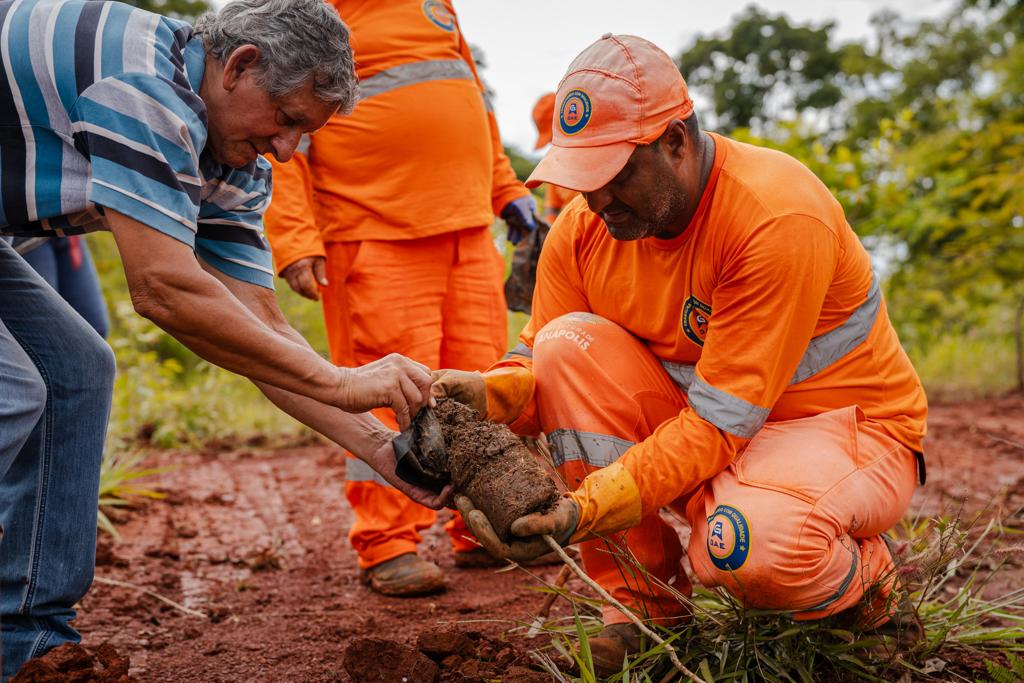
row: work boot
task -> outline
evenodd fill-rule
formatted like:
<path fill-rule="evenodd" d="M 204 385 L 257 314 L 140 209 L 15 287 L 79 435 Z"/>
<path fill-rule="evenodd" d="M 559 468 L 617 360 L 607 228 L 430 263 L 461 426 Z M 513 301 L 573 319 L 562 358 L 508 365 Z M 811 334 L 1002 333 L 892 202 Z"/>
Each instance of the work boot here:
<path fill-rule="evenodd" d="M 589 639 L 589 643 L 595 675 L 602 678 L 614 675 L 622 670 L 625 656 L 639 654 L 642 646 L 642 634 L 639 628 L 631 623 L 619 623 L 605 626 L 597 635 Z"/>
<path fill-rule="evenodd" d="M 445 587 L 442 572 L 436 564 L 419 558 L 415 553 L 407 553 L 360 571 L 360 581 L 378 593 L 389 596 L 405 597 L 430 594 L 443 591 Z"/>

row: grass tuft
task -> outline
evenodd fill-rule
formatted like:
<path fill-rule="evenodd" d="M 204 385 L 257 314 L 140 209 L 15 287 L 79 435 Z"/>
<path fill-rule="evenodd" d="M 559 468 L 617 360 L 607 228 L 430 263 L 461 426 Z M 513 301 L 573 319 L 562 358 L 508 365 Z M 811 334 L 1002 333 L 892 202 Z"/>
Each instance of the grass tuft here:
<path fill-rule="evenodd" d="M 695 615 L 688 625 L 676 629 L 654 628 L 675 648 L 681 663 L 706 681 L 810 683 L 821 681 L 861 681 L 972 680 L 987 674 L 993 681 L 1022 680 L 1024 644 L 1024 588 L 1012 588 L 993 598 L 992 582 L 1015 552 L 995 552 L 1007 531 L 994 520 L 980 527 L 979 517 L 967 523 L 959 515 L 927 521 L 907 521 L 897 532 L 897 577 L 905 589 L 893 591 L 883 608 L 901 616 L 877 630 L 862 626 L 873 622 L 879 613 L 877 591 L 867 591 L 862 613 L 841 614 L 817 621 L 794 621 L 788 613 L 744 608 L 724 590 L 696 587 L 692 597 L 677 596 Z M 549 620 L 544 630 L 552 636 L 551 646 L 534 653 L 538 663 L 557 681 L 596 681 L 590 662 L 588 640 L 601 628 L 600 603 L 566 591 L 573 603 L 574 617 Z M 679 679 L 661 645 L 643 650 L 606 681 L 662 683 Z M 916 610 L 924 637 L 909 637 L 915 631 L 905 625 Z M 892 583 L 887 576 L 879 584 Z"/>
<path fill-rule="evenodd" d="M 168 470 L 171 468 L 146 468 L 141 466 L 146 453 L 139 449 L 131 451 L 109 451 L 104 458 L 101 468 L 99 496 L 98 526 L 115 538 L 119 538 L 119 534 L 103 508 L 108 507 L 119 507 L 131 505 L 134 498 L 163 499 L 165 494 L 154 489 L 140 485 L 139 480 Z"/>

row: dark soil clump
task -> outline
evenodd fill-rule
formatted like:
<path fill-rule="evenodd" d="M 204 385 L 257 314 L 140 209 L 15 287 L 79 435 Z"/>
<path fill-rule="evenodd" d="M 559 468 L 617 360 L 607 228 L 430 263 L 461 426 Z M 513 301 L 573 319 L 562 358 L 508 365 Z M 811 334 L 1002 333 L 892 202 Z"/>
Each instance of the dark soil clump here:
<path fill-rule="evenodd" d="M 425 630 L 418 635 L 415 648 L 393 641 L 376 638 L 364 638 L 353 641 L 347 648 L 344 655 L 344 668 L 355 683 L 367 683 L 379 681 L 406 681 L 413 683 L 428 681 L 439 683 L 481 683 L 498 680 L 514 683 L 543 683 L 551 679 L 547 675 L 528 666 L 528 658 L 507 643 L 487 637 L 478 632 L 450 628 Z"/>
<path fill-rule="evenodd" d="M 507 426 L 479 420 L 473 410 L 453 400 L 441 399 L 435 411 L 441 427 L 447 452 L 447 469 L 456 490 L 468 496 L 475 506 L 484 513 L 501 539 L 507 541 L 511 539 L 510 527 L 514 520 L 524 515 L 549 509 L 559 498 L 555 484 L 519 438 Z"/>
<path fill-rule="evenodd" d="M 355 683 L 386 683 L 399 680 L 409 683 L 434 683 L 437 679 L 439 671 L 437 664 L 425 655 L 414 649 L 396 642 L 377 638 L 361 638 L 353 641 L 346 649 L 343 660 L 343 667 Z"/>
<path fill-rule="evenodd" d="M 26 662 L 15 676 L 10 679 L 10 683 L 138 683 L 138 679 L 129 675 L 129 657 L 120 655 L 111 645 L 104 644 L 92 650 L 73 643 L 66 643 L 50 651 L 43 656 Z"/>

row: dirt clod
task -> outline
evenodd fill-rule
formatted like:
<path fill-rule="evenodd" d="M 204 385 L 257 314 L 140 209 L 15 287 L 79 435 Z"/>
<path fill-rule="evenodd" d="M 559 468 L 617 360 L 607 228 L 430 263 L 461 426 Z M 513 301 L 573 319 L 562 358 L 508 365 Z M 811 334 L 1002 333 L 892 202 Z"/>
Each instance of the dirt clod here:
<path fill-rule="evenodd" d="M 527 514 L 547 510 L 557 501 L 558 492 L 554 483 L 523 443 L 507 426 L 479 420 L 473 410 L 453 400 L 440 400 L 436 409 L 447 451 L 447 468 L 456 490 L 464 493 L 489 520 L 500 538 L 507 541 L 511 539 L 511 523 L 516 519 Z"/>
<path fill-rule="evenodd" d="M 74 643 L 67 643 L 52 650 L 43 656 L 26 662 L 15 676 L 11 679 L 11 683 L 137 683 L 138 679 L 129 675 L 129 657 L 120 655 L 111 645 L 103 644 L 92 650 Z"/>
<path fill-rule="evenodd" d="M 464 632 L 454 629 L 446 629 L 438 631 L 425 631 L 420 634 L 417 640 L 417 648 L 422 652 L 435 660 L 442 660 L 451 655 L 469 656 L 475 651 L 475 644 Z"/>
<path fill-rule="evenodd" d="M 401 680 L 407 683 L 434 683 L 438 676 L 439 670 L 436 663 L 420 652 L 397 642 L 376 638 L 361 638 L 355 640 L 346 648 L 343 659 L 343 666 L 355 683 L 381 683 Z"/>

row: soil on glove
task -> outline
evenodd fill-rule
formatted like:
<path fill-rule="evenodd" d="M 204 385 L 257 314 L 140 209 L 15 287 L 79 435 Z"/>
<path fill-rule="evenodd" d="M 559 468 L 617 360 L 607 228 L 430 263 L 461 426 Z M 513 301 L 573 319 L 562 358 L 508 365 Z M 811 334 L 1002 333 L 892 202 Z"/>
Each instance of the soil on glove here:
<path fill-rule="evenodd" d="M 489 520 L 498 536 L 505 541 L 511 540 L 511 525 L 513 521 L 529 513 L 546 511 L 555 504 L 559 496 L 555 483 L 522 442 L 507 426 L 479 420 L 473 410 L 453 400 L 441 399 L 435 411 L 440 422 L 447 452 L 447 469 L 456 491 L 464 493 Z"/>
<path fill-rule="evenodd" d="M 138 683 L 138 679 L 129 675 L 130 661 L 128 657 L 120 655 L 114 647 L 108 644 L 101 645 L 93 650 L 77 644 L 67 643 L 52 650 L 42 657 L 28 661 L 14 677 L 10 678 L 10 683 Z"/>

